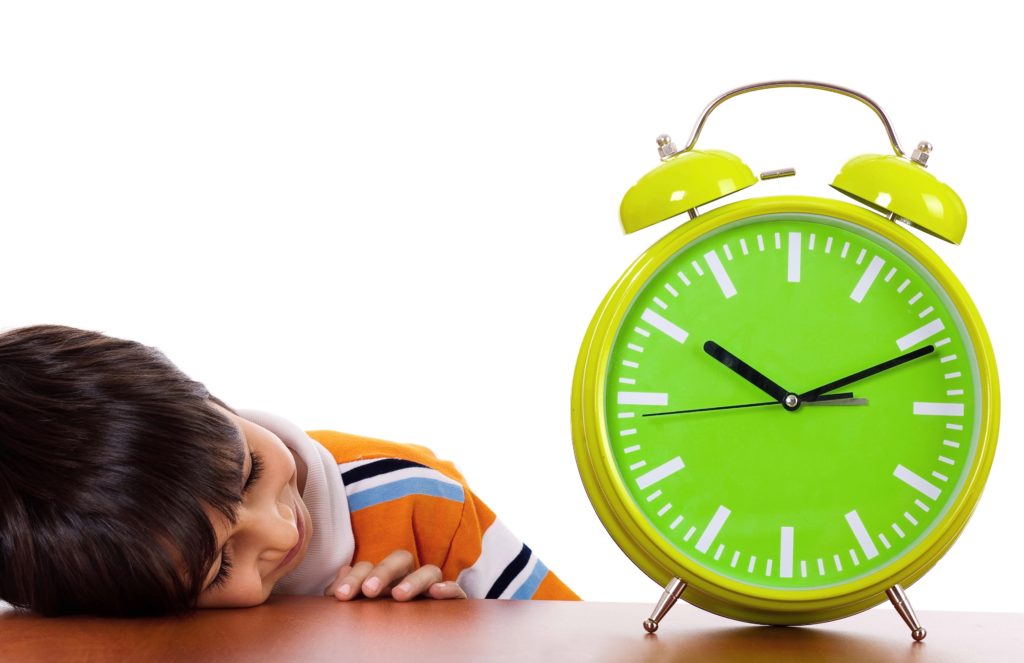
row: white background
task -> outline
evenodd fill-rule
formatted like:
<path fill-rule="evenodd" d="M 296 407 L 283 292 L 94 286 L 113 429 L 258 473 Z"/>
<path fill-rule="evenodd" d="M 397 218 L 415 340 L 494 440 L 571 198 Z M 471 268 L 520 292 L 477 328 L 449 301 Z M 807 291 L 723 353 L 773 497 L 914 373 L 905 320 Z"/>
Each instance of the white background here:
<path fill-rule="evenodd" d="M 918 609 L 1023 611 L 1020 511 L 1024 490 L 1019 403 L 1024 395 L 1021 341 L 1020 110 L 1013 67 L 1023 60 L 1017 28 L 981 1 L 946 9 L 936 3 L 533 3 L 94 2 L 0 4 L 0 328 L 47 322 L 86 327 L 155 345 L 232 406 L 273 410 L 308 428 L 329 428 L 424 445 L 457 462 L 479 494 L 578 593 L 590 600 L 654 602 L 661 591 L 620 552 L 594 515 L 572 457 L 569 400 L 575 357 L 591 316 L 609 286 L 636 256 L 674 225 L 673 221 L 624 237 L 616 218 L 621 195 L 657 161 L 654 137 L 668 131 L 682 145 L 703 105 L 719 93 L 745 83 L 786 77 L 829 81 L 863 91 L 883 105 L 908 151 L 921 138 L 935 143 L 930 171 L 961 194 L 971 219 L 961 247 L 924 238 L 961 278 L 984 317 L 999 360 L 1004 415 L 995 465 L 974 517 L 951 552 L 909 592 Z M 798 177 L 759 185 L 730 198 L 793 192 L 835 197 L 827 185 L 843 163 L 856 154 L 890 150 L 881 125 L 867 108 L 837 95 L 793 89 L 764 92 L 730 101 L 712 116 L 698 146 L 733 150 L 756 171 L 794 166 Z"/>

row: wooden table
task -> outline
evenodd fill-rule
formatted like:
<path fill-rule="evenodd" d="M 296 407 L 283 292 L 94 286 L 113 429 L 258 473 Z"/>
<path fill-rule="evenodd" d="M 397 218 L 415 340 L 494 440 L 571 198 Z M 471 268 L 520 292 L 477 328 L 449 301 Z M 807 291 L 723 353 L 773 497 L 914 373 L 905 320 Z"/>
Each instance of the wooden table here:
<path fill-rule="evenodd" d="M 914 644 L 904 624 L 892 610 L 873 610 L 842 621 L 810 627 L 758 627 L 729 621 L 680 603 L 669 613 L 657 635 L 647 635 L 640 626 L 651 607 L 643 604 L 522 601 L 356 601 L 348 604 L 312 597 L 274 597 L 264 606 L 241 610 L 205 610 L 184 618 L 118 620 L 95 618 L 46 619 L 8 611 L 0 613 L 0 661 L 217 661 L 487 661 L 746 661 L 912 661 L 917 662 L 1024 661 L 1024 614 L 925 612 L 919 614 L 929 633 L 925 642 Z"/>

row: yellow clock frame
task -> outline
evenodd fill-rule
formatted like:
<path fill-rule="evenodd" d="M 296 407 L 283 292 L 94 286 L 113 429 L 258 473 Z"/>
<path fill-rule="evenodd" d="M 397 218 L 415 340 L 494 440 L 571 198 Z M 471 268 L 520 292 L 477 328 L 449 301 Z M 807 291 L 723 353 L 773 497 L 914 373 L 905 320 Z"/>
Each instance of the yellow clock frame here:
<path fill-rule="evenodd" d="M 750 199 L 729 204 L 699 216 L 684 206 L 656 211 L 654 221 L 627 220 L 628 195 L 623 204 L 623 221 L 629 231 L 657 221 L 656 214 L 671 216 L 689 210 L 691 218 L 645 251 L 623 274 L 606 295 L 588 327 L 577 361 L 572 391 L 572 425 L 575 455 L 585 489 L 600 519 L 617 544 L 642 571 L 666 589 L 658 608 L 659 617 L 644 624 L 650 632 L 686 586 L 682 598 L 694 605 L 726 617 L 761 624 L 807 624 L 832 620 L 858 613 L 884 601 L 889 595 L 919 640 L 925 635 L 908 603 L 904 615 L 902 587 L 913 584 L 938 561 L 958 537 L 978 501 L 994 456 L 999 417 L 999 388 L 993 350 L 979 314 L 959 280 L 929 247 L 889 217 L 849 203 L 816 197 L 784 196 Z M 679 250 L 725 225 L 748 218 L 777 213 L 803 213 L 840 219 L 867 229 L 899 246 L 924 267 L 946 292 L 963 321 L 976 356 L 980 382 L 980 426 L 976 451 L 959 495 L 930 533 L 907 553 L 883 569 L 835 589 L 783 590 L 747 585 L 719 575 L 689 560 L 662 537 L 636 506 L 613 463 L 605 416 L 605 380 L 611 349 L 622 320 L 635 298 L 658 269 Z M 958 231 L 948 231 L 949 219 L 938 219 L 944 225 L 936 231 L 928 226 L 936 221 L 919 215 L 908 223 L 955 242 L 961 238 L 966 216 Z M 807 82 L 773 82 L 739 89 L 743 91 L 784 86 L 817 87 L 834 91 L 834 86 Z M 734 191 L 753 184 L 740 170 L 734 185 Z M 899 180 L 902 161 L 884 166 Z M 920 179 L 915 171 L 909 187 L 920 187 Z M 702 118 L 690 143 L 691 149 L 703 122 Z M 706 152 L 717 160 L 728 153 Z M 704 195 L 713 199 L 721 196 L 717 191 Z M 855 190 L 851 195 L 864 202 Z M 659 146 L 670 142 L 661 137 Z"/>

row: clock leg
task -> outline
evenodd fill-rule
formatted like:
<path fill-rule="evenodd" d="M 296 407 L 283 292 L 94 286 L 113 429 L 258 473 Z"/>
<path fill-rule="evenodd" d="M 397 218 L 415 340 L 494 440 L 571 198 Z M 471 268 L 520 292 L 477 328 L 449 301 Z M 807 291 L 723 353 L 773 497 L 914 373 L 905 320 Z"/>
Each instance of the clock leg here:
<path fill-rule="evenodd" d="M 886 595 L 892 603 L 897 611 L 911 630 L 913 639 L 917 641 L 923 640 L 927 634 L 926 630 L 919 621 L 914 610 L 901 586 L 897 584 L 886 590 Z"/>
<path fill-rule="evenodd" d="M 683 581 L 678 578 L 673 578 L 665 588 L 663 593 L 660 599 L 656 605 L 650 617 L 644 621 L 643 625 L 645 630 L 649 633 L 653 633 L 657 631 L 660 622 L 679 598 L 686 585 Z"/>

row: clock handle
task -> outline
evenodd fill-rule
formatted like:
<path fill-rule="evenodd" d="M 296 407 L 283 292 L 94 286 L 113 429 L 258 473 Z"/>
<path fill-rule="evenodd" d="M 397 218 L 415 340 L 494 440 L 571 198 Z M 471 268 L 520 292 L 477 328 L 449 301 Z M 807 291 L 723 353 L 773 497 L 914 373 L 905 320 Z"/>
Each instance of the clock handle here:
<path fill-rule="evenodd" d="M 779 80 L 752 84 L 733 89 L 724 93 L 709 103 L 700 116 L 685 147 L 670 154 L 662 154 L 663 159 L 692 150 L 708 117 L 712 111 L 727 100 L 746 93 L 765 89 L 780 88 L 811 88 L 840 94 L 860 101 L 869 107 L 877 115 L 884 125 L 891 145 L 897 156 L 904 157 L 905 153 L 901 148 L 891 123 L 886 115 L 879 105 L 867 96 L 851 89 L 835 85 L 812 81 L 798 80 Z"/>
<path fill-rule="evenodd" d="M 886 595 L 892 603 L 896 610 L 911 630 L 914 641 L 921 641 L 926 637 L 927 633 L 926 629 L 922 626 L 901 585 L 897 584 L 886 590 Z"/>
<path fill-rule="evenodd" d="M 658 629 L 660 622 L 679 598 L 686 586 L 684 582 L 678 578 L 674 577 L 666 586 L 662 595 L 655 607 L 650 617 L 644 621 L 643 626 L 646 631 L 651 634 L 655 633 Z"/>

